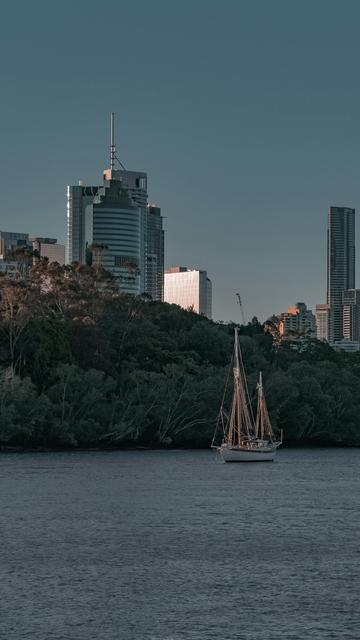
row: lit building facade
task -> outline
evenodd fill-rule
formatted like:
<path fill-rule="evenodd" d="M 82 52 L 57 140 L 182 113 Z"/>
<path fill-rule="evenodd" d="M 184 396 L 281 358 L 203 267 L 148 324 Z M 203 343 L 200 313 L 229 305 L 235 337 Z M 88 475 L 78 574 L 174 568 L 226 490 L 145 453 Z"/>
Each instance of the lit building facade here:
<path fill-rule="evenodd" d="M 57 239 L 38 237 L 30 237 L 29 240 L 32 245 L 33 250 L 39 251 L 40 257 L 45 257 L 49 259 L 49 263 L 54 262 L 64 265 L 65 261 L 65 246 L 57 243 Z"/>
<path fill-rule="evenodd" d="M 330 312 L 330 306 L 327 304 L 317 304 L 315 313 L 316 317 L 316 329 L 317 339 L 324 341 L 329 341 L 329 334 Z"/>
<path fill-rule="evenodd" d="M 343 335 L 344 339 L 352 341 L 360 341 L 360 290 L 356 289 L 351 289 L 343 291 Z"/>
<path fill-rule="evenodd" d="M 192 310 L 200 315 L 204 315 L 210 319 L 212 318 L 212 286 L 211 281 L 204 270 L 190 269 L 178 266 L 166 270 L 164 278 L 164 301 L 171 304 L 176 304 L 187 310 Z"/>
<path fill-rule="evenodd" d="M 294 334 L 300 334 L 307 335 L 311 337 L 316 337 L 316 320 L 312 311 L 307 308 L 306 304 L 302 302 L 299 302 L 294 305 L 290 306 L 286 312 L 280 315 L 279 330 L 280 335 L 283 336 Z"/>
<path fill-rule="evenodd" d="M 330 207 L 328 219 L 327 242 L 327 303 L 330 307 L 329 330 L 329 341 L 333 343 L 343 339 L 343 291 L 355 288 L 355 209 L 344 207 Z"/>

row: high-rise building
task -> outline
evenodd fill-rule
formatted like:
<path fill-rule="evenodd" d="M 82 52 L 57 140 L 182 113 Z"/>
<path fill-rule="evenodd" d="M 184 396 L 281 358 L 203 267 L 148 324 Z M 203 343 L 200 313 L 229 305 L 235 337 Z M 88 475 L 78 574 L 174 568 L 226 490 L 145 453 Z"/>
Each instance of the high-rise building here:
<path fill-rule="evenodd" d="M 145 282 L 145 290 L 151 297 L 154 300 L 162 301 L 164 297 L 164 235 L 161 211 L 160 207 L 150 204 L 147 208 L 147 222 L 146 245 Z"/>
<path fill-rule="evenodd" d="M 19 248 L 24 247 L 29 247 L 29 234 L 27 233 L 10 232 L 0 231 L 0 259 L 5 260 L 9 251 L 13 251 Z"/>
<path fill-rule="evenodd" d="M 95 198 L 104 193 L 104 187 L 98 186 L 85 186 L 81 180 L 78 185 L 67 187 L 67 232 L 66 255 L 66 263 L 69 264 L 75 262 L 86 263 L 86 258 L 85 220 L 87 207 L 91 207 Z"/>
<path fill-rule="evenodd" d="M 346 340 L 355 341 L 360 341 L 360 289 L 351 289 L 343 291 L 343 336 Z"/>
<path fill-rule="evenodd" d="M 44 257 L 48 258 L 49 262 L 56 262 L 63 266 L 65 259 L 65 246 L 57 243 L 57 239 L 38 237 L 30 237 L 29 240 L 32 245 L 33 250 L 39 252 L 40 257 Z"/>
<path fill-rule="evenodd" d="M 207 276 L 207 272 L 203 270 L 190 269 L 178 266 L 165 270 L 164 283 L 164 301 L 171 304 L 176 304 L 187 310 L 192 310 L 211 319 L 212 315 L 212 288 L 211 281 Z"/>
<path fill-rule="evenodd" d="M 139 264 L 140 282 L 140 292 L 147 292 L 145 287 L 146 257 L 147 229 L 147 203 L 148 199 L 147 186 L 147 174 L 143 172 L 131 171 L 123 169 L 116 169 L 112 168 L 104 172 L 104 183 L 111 181 L 118 182 L 127 193 L 133 204 L 138 207 L 140 215 L 140 260 Z"/>
<path fill-rule="evenodd" d="M 281 336 L 291 335 L 292 333 L 305 335 L 312 337 L 316 335 L 316 321 L 313 312 L 307 308 L 306 304 L 302 302 L 297 302 L 295 305 L 289 306 L 287 312 L 280 314 L 279 331 Z"/>
<path fill-rule="evenodd" d="M 120 288 L 124 293 L 137 294 L 141 292 L 140 283 L 141 241 L 140 237 L 141 223 L 141 214 L 140 210 L 129 196 L 127 190 L 123 188 L 121 182 L 111 179 L 104 182 L 104 188 L 91 204 L 87 205 L 85 216 L 85 245 L 91 262 L 97 261 L 118 280 Z"/>
<path fill-rule="evenodd" d="M 74 261 L 85 263 L 94 252 L 90 249 L 95 247 L 95 251 L 98 261 L 100 254 L 103 265 L 119 280 L 121 288 L 130 293 L 148 293 L 154 299 L 162 300 L 163 284 L 163 259 L 164 247 L 161 215 L 148 207 L 147 173 L 126 170 L 117 159 L 114 137 L 114 114 L 111 114 L 110 168 L 103 172 L 103 186 L 86 186 L 81 183 L 77 186 L 69 186 L 67 193 L 67 245 L 66 260 L 68 264 Z M 115 160 L 121 167 L 115 169 Z"/>
<path fill-rule="evenodd" d="M 330 207 L 328 220 L 327 243 L 327 303 L 330 307 L 329 330 L 329 341 L 333 343 L 342 339 L 343 335 L 343 291 L 355 288 L 355 209 L 344 207 Z"/>
<path fill-rule="evenodd" d="M 317 339 L 324 341 L 329 341 L 329 330 L 330 310 L 330 306 L 327 304 L 317 304 L 315 313 L 316 317 L 316 329 Z"/>

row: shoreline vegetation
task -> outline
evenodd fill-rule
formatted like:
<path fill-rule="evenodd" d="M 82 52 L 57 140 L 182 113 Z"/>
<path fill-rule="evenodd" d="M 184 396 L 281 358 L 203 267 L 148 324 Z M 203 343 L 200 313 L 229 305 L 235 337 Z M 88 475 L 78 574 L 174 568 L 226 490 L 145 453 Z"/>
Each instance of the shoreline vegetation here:
<path fill-rule="evenodd" d="M 122 294 L 112 277 L 101 268 L 75 264 L 64 267 L 37 258 L 22 280 L 12 280 L 0 275 L 0 451 L 24 451 L 183 448 L 208 448 L 211 442 L 227 376 L 233 344 L 233 324 L 218 323 L 176 306 Z M 284 429 L 284 446 L 360 446 L 360 354 L 337 353 L 328 345 L 308 337 L 280 342 L 269 324 L 262 325 L 255 319 L 239 329 L 241 346 L 251 394 L 255 402 L 258 370 L 263 372 L 268 408 L 275 432 Z"/>

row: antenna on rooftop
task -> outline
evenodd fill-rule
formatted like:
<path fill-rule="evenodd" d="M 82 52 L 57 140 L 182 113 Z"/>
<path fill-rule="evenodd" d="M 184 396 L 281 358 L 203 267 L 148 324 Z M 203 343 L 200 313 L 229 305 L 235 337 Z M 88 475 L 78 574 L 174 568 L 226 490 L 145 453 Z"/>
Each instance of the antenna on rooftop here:
<path fill-rule="evenodd" d="M 115 161 L 117 161 L 121 168 L 124 170 L 126 169 L 119 159 L 116 153 L 115 132 L 115 113 L 111 111 L 110 118 L 110 169 L 112 172 L 115 168 Z"/>
<path fill-rule="evenodd" d="M 111 112 L 110 127 L 110 170 L 114 170 L 115 166 L 116 150 L 115 139 L 114 112 Z"/>

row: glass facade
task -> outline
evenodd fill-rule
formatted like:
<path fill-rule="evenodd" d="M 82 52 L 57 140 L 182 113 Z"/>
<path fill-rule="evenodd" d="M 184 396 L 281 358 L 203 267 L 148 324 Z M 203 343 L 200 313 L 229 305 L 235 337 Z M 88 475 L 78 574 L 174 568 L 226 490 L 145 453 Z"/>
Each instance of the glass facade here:
<path fill-rule="evenodd" d="M 355 285 L 355 209 L 343 207 L 330 207 L 328 221 L 327 252 L 327 303 L 330 307 L 329 332 L 329 339 L 331 343 L 340 340 L 343 336 L 343 292 L 348 289 L 354 289 Z"/>
<path fill-rule="evenodd" d="M 154 205 L 148 205 L 147 210 L 147 223 L 146 246 L 145 279 L 145 292 L 150 295 L 153 300 L 163 301 L 164 297 L 164 236 L 161 212 L 160 208 Z"/>

